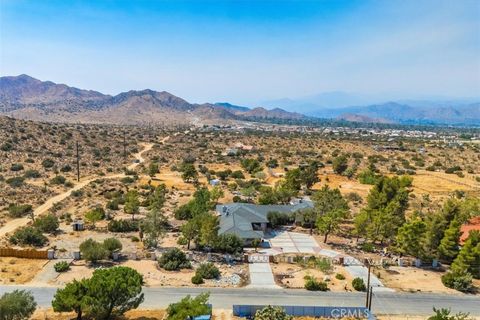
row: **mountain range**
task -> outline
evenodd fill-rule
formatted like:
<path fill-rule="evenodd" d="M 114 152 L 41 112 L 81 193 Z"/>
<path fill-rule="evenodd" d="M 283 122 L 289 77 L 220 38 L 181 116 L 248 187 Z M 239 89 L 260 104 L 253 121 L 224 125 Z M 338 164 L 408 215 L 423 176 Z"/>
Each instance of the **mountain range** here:
<path fill-rule="evenodd" d="M 161 124 L 165 125 L 188 124 L 224 124 L 237 121 L 252 120 L 258 121 L 275 119 L 304 120 L 312 117 L 362 122 L 410 124 L 432 124 L 480 126 L 480 102 L 471 99 L 434 101 L 424 100 L 402 100 L 374 103 L 380 96 L 353 95 L 342 92 L 325 93 L 297 100 L 289 99 L 281 99 L 263 102 L 269 109 L 261 107 L 252 108 L 231 104 L 227 102 L 205 103 L 191 103 L 166 91 L 142 90 L 133 90 L 112 96 L 95 91 L 80 89 L 48 81 L 41 81 L 26 75 L 0 77 L 0 114 L 25 119 L 45 121 L 79 123 L 135 124 Z"/>
<path fill-rule="evenodd" d="M 17 118 L 45 121 L 83 123 L 136 124 L 193 124 L 214 123 L 243 120 L 280 119 L 303 119 L 304 115 L 290 112 L 277 108 L 270 110 L 262 108 L 248 108 L 225 103 L 210 103 L 198 104 L 190 103 L 166 91 L 159 92 L 148 89 L 144 90 L 133 90 L 113 96 L 90 90 L 84 90 L 48 81 L 41 81 L 26 75 L 0 77 L 0 113 Z"/>

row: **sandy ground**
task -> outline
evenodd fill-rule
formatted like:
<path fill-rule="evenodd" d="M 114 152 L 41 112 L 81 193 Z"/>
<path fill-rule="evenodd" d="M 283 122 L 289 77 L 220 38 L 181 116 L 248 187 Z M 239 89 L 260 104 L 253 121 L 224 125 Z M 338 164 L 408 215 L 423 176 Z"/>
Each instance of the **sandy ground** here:
<path fill-rule="evenodd" d="M 56 203 L 63 200 L 69 196 L 72 191 L 79 190 L 95 180 L 100 177 L 94 176 L 96 177 L 84 177 L 81 181 L 77 183 L 71 188 L 62 193 L 50 198 L 44 203 L 38 207 L 34 209 L 34 215 L 36 216 L 44 214 Z M 14 219 L 9 221 L 4 225 L 0 229 L 0 237 L 4 236 L 8 233 L 13 231 L 19 227 L 24 226 L 31 220 L 27 218 L 21 218 L 19 219 Z M 132 170 L 145 160 L 141 155 L 152 148 L 153 144 L 146 144 L 142 143 L 143 149 L 133 156 L 139 161 L 136 163 L 134 163 L 128 166 L 128 169 Z M 125 176 L 124 174 L 114 174 L 101 177 L 103 179 L 108 179 L 121 178 Z"/>
<path fill-rule="evenodd" d="M 271 264 L 272 270 L 277 284 L 287 288 L 304 288 L 305 281 L 304 277 L 308 275 L 312 276 L 321 281 L 327 278 L 331 279 L 328 283 L 330 291 L 352 291 L 353 289 L 351 285 L 352 279 L 349 273 L 341 266 L 334 266 L 334 271 L 328 275 L 317 269 L 311 268 L 305 268 L 298 264 L 281 263 Z M 334 277 L 337 272 L 345 276 L 345 280 L 339 280 Z M 289 276 L 282 279 L 281 275 L 287 275 Z"/>
<path fill-rule="evenodd" d="M 166 315 L 166 310 L 156 310 L 138 309 L 136 310 L 131 310 L 126 313 L 124 319 L 133 320 L 163 320 Z M 57 313 L 50 309 L 37 309 L 33 316 L 32 315 L 31 320 L 44 320 L 48 319 L 65 320 L 75 319 L 75 313 Z M 239 319 L 232 316 L 232 310 L 216 309 L 213 312 L 212 320 L 226 320 Z"/>
<path fill-rule="evenodd" d="M 23 284 L 28 282 L 32 280 L 35 276 L 49 260 L 35 259 L 27 259 L 8 257 L 0 257 L 0 284 Z"/>
<path fill-rule="evenodd" d="M 401 291 L 418 291 L 423 292 L 444 293 L 459 294 L 459 292 L 444 286 L 441 281 L 441 277 L 444 273 L 430 270 L 426 270 L 413 267 L 389 267 L 387 270 L 383 269 L 375 269 L 374 272 L 386 286 Z"/>
<path fill-rule="evenodd" d="M 195 269 L 185 269 L 178 271 L 167 271 L 157 268 L 157 261 L 149 260 L 129 260 L 120 263 L 117 265 L 127 266 L 132 268 L 144 275 L 145 286 L 195 286 L 190 282 L 195 273 Z M 58 277 L 49 284 L 56 285 L 63 285 L 75 279 L 90 278 L 95 269 L 86 264 L 82 261 L 78 261 L 73 264 L 68 272 L 60 273 Z M 248 272 L 246 265 L 240 265 L 230 266 L 223 264 L 216 264 L 221 272 L 221 276 L 220 280 L 205 280 L 205 283 L 199 286 L 206 287 L 233 287 L 235 286 L 222 279 L 226 279 L 236 273 L 246 275 Z"/>

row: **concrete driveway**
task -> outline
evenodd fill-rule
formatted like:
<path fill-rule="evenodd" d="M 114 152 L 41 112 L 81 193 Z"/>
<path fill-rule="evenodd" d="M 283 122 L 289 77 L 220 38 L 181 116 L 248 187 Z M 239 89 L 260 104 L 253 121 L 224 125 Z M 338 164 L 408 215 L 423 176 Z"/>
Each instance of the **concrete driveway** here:
<path fill-rule="evenodd" d="M 270 254 L 289 253 L 309 253 L 313 254 L 321 252 L 321 248 L 313 237 L 307 234 L 293 232 L 283 231 L 277 231 L 272 238 L 268 239 L 272 248 L 266 250 L 271 250 Z"/>
<path fill-rule="evenodd" d="M 250 283 L 247 287 L 252 288 L 275 289 L 279 289 L 280 287 L 276 285 L 274 279 L 272 271 L 269 263 L 250 263 L 249 266 L 250 279 Z"/>

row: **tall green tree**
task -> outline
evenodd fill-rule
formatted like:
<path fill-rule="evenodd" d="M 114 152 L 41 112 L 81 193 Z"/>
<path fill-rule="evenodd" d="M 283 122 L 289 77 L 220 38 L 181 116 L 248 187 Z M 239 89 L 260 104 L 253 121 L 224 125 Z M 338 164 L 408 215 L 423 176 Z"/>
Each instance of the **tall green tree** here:
<path fill-rule="evenodd" d="M 455 219 L 451 221 L 449 226 L 447 230 L 445 230 L 444 235 L 442 239 L 438 248 L 439 257 L 440 259 L 449 263 L 455 259 L 458 254 L 459 250 L 459 243 L 461 234 L 460 227 L 460 223 Z"/>
<path fill-rule="evenodd" d="M 13 290 L 15 291 L 4 293 L 0 298 L 0 320 L 18 320 L 29 319 L 36 309 L 37 305 L 31 293 L 31 292 L 23 290 Z"/>
<path fill-rule="evenodd" d="M 396 236 L 398 229 L 405 221 L 405 212 L 408 206 L 408 196 L 410 192 L 408 188 L 411 184 L 411 178 L 407 177 L 383 177 L 379 178 L 367 197 L 367 205 L 355 219 L 362 222 L 362 224 L 356 222 L 356 225 L 364 227 L 364 230 L 357 230 L 357 232 L 364 231 L 362 235 L 374 241 L 380 240 L 381 242 L 394 240 Z"/>
<path fill-rule="evenodd" d="M 462 248 L 454 261 L 451 266 L 452 271 L 460 273 L 463 272 L 467 272 L 471 274 L 475 279 L 480 279 L 480 231 L 474 230 L 470 231 L 469 235 Z"/>
<path fill-rule="evenodd" d="M 52 302 L 52 307 L 55 312 L 69 312 L 74 311 L 77 315 L 77 320 L 81 320 L 84 311 L 88 308 L 87 299 L 86 299 L 88 292 L 88 279 L 83 279 L 79 281 L 73 279 L 73 282 L 67 283 L 65 287 L 57 290 L 57 291 Z"/>
<path fill-rule="evenodd" d="M 141 223 L 141 229 L 144 235 L 143 240 L 146 247 L 155 248 L 158 246 L 158 242 L 160 238 L 164 235 L 166 231 L 167 223 L 168 223 L 166 218 L 156 206 L 155 208 L 149 211 L 146 216 Z"/>
<path fill-rule="evenodd" d="M 92 314 L 99 320 L 110 319 L 117 316 L 123 315 L 126 311 L 137 308 L 144 301 L 144 295 L 142 292 L 143 276 L 135 270 L 128 267 L 120 266 L 106 269 L 98 269 L 94 271 L 93 275 L 88 282 L 88 293 L 86 301 Z"/>
<path fill-rule="evenodd" d="M 420 218 L 416 218 L 404 224 L 399 228 L 398 233 L 396 237 L 396 246 L 400 252 L 409 255 L 417 257 L 423 257 L 423 243 L 424 235 L 426 228 L 426 224 Z"/>
<path fill-rule="evenodd" d="M 349 213 L 349 209 L 347 201 L 343 197 L 339 189 L 331 189 L 327 186 L 325 186 L 313 195 L 312 199 L 314 203 L 314 207 L 317 217 L 316 225 L 320 233 L 324 233 L 324 242 L 326 242 L 329 235 L 337 229 L 341 221 L 347 217 Z"/>
<path fill-rule="evenodd" d="M 341 155 L 339 156 L 334 158 L 332 162 L 332 166 L 335 173 L 336 172 L 338 174 L 342 174 L 347 170 L 348 166 L 348 157 L 345 155 Z"/>
<path fill-rule="evenodd" d="M 169 304 L 167 311 L 167 320 L 180 320 L 191 319 L 196 316 L 210 314 L 211 310 L 210 306 L 208 306 L 209 293 L 203 293 L 193 298 L 189 295 L 179 301 L 180 302 Z"/>
<path fill-rule="evenodd" d="M 126 195 L 125 198 L 124 212 L 132 215 L 132 220 L 135 220 L 135 214 L 139 214 L 140 201 L 139 203 L 138 192 L 135 190 L 129 190 Z"/>

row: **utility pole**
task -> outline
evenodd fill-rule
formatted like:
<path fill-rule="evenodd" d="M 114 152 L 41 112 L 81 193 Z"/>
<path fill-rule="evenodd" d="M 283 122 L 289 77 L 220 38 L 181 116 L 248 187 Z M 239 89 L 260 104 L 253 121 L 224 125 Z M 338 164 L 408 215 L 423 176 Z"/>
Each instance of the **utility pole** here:
<path fill-rule="evenodd" d="M 370 284 L 370 278 L 371 266 L 369 262 L 367 261 L 368 272 L 367 283 L 366 300 L 366 304 L 365 302 L 366 308 L 369 308 L 370 302 L 371 302 L 370 299 L 372 287 L 371 289 Z"/>
<path fill-rule="evenodd" d="M 126 133 L 127 132 L 123 131 L 123 152 L 124 160 L 126 160 Z"/>
<path fill-rule="evenodd" d="M 370 287 L 369 293 L 369 297 L 368 310 L 371 311 L 372 304 L 373 292 L 373 287 Z"/>
<path fill-rule="evenodd" d="M 78 139 L 76 142 L 76 156 L 77 172 L 77 180 L 79 183 L 80 177 L 80 171 L 79 154 L 79 148 Z"/>

